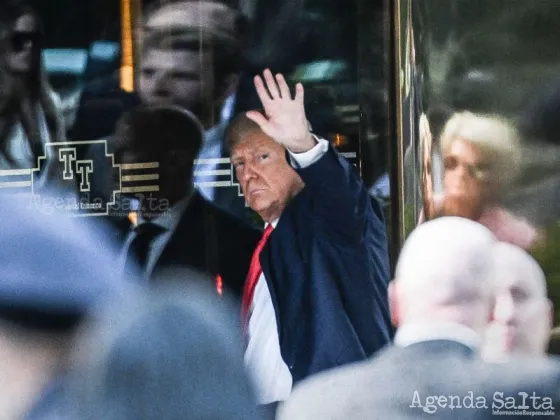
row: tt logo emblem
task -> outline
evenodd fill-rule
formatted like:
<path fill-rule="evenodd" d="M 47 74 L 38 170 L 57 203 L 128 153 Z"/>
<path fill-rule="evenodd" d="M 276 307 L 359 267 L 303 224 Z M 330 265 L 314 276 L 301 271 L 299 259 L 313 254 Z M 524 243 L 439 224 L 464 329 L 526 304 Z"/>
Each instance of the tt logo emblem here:
<path fill-rule="evenodd" d="M 75 171 L 80 175 L 80 192 L 89 192 L 91 187 L 89 176 L 93 171 L 93 160 L 76 160 L 76 148 L 61 148 L 59 151 L 59 161 L 64 163 L 63 178 L 65 180 L 73 180 Z"/>

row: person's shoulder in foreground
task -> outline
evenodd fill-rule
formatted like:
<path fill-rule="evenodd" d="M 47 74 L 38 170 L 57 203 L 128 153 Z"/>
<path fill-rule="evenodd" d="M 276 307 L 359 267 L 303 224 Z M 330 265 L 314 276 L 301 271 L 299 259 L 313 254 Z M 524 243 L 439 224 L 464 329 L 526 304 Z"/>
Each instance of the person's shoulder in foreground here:
<path fill-rule="evenodd" d="M 166 275 L 170 277 L 164 285 L 125 300 L 118 306 L 114 305 L 94 320 L 78 341 L 65 392 L 68 407 L 74 418 L 118 420 L 199 418 L 218 419 L 262 419 L 243 366 L 241 343 L 237 334 L 239 327 L 231 315 L 235 310 L 227 297 L 221 302 L 215 301 L 213 291 L 194 279 L 187 285 L 172 278 L 187 275 L 195 277 L 205 274 L 170 270 Z"/>

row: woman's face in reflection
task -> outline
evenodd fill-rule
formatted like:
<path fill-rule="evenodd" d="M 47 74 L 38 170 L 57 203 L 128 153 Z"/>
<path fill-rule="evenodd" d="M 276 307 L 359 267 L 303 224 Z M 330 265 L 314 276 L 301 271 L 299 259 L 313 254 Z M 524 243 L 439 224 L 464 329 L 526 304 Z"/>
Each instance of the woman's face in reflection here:
<path fill-rule="evenodd" d="M 10 70 L 14 73 L 26 73 L 30 72 L 34 64 L 35 58 L 39 48 L 38 44 L 40 36 L 36 19 L 31 15 L 27 14 L 18 18 L 15 23 L 9 36 L 9 45 L 7 59 L 7 63 Z"/>
<path fill-rule="evenodd" d="M 469 141 L 462 139 L 455 139 L 444 153 L 444 163 L 445 169 L 444 184 L 445 196 L 443 213 L 447 216 L 456 216 L 465 217 L 476 221 L 479 218 L 487 199 L 489 193 L 488 176 L 488 169 L 484 164 L 480 150 Z"/>

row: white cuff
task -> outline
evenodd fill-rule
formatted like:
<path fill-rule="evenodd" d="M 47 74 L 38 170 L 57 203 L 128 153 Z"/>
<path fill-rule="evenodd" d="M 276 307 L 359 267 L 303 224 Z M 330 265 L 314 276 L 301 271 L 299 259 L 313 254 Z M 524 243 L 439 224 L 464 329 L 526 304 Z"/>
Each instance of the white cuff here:
<path fill-rule="evenodd" d="M 314 147 L 307 151 L 302 153 L 294 153 L 288 150 L 290 157 L 290 164 L 296 168 L 305 168 L 312 165 L 316 162 L 328 151 L 329 145 L 329 141 L 314 136 L 317 143 Z"/>

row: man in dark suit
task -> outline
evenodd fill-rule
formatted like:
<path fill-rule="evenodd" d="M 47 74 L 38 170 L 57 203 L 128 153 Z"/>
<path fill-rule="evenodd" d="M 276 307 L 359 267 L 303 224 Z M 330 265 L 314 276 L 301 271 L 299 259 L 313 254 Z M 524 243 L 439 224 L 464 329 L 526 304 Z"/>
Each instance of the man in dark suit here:
<path fill-rule="evenodd" d="M 489 419 L 496 415 L 518 418 L 507 411 L 549 412 L 560 409 L 560 362 L 539 358 L 516 359 L 504 364 L 485 364 L 479 353 L 482 337 L 492 314 L 494 303 L 494 290 L 492 282 L 496 240 L 492 233 L 481 225 L 466 219 L 447 217 L 424 223 L 410 235 L 400 255 L 396 271 L 396 278 L 389 288 L 393 321 L 398 325 L 394 345 L 383 350 L 370 360 L 315 376 L 294 390 L 292 397 L 280 410 L 280 420 L 405 419 L 431 418 L 444 419 Z M 525 400 L 521 392 L 529 394 Z"/>
<path fill-rule="evenodd" d="M 127 173 L 122 178 L 121 192 L 125 197 L 120 202 L 116 212 L 128 230 L 124 245 L 121 266 L 126 269 L 137 266 L 149 278 L 154 278 L 160 270 L 184 267 L 212 274 L 219 293 L 223 287 L 240 296 L 253 249 L 259 237 L 259 232 L 247 226 L 243 222 L 205 200 L 192 186 L 193 161 L 202 143 L 202 129 L 196 118 L 189 112 L 178 107 L 161 106 L 137 109 L 124 117 L 119 124 L 113 145 L 116 160 Z M 126 208 L 133 211 L 129 217 Z"/>
<path fill-rule="evenodd" d="M 237 116 L 229 128 L 226 137 L 237 177 L 250 207 L 257 212 L 266 223 L 265 236 L 255 251 L 245 286 L 243 301 L 243 315 L 248 341 L 245 357 L 246 364 L 255 377 L 260 404 L 270 404 L 284 400 L 289 396 L 293 384 L 315 373 L 344 364 L 364 359 L 389 342 L 391 337 L 387 292 L 389 273 L 386 232 L 380 208 L 369 199 L 367 191 L 353 166 L 346 160 L 325 140 L 316 138 L 310 133 L 303 103 L 303 86 L 297 84 L 295 99 L 282 75 L 273 76 L 267 69 L 264 73 L 267 88 L 259 75 L 255 79 L 255 85 L 267 116 L 253 111 Z"/>

